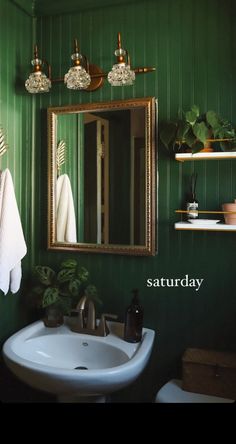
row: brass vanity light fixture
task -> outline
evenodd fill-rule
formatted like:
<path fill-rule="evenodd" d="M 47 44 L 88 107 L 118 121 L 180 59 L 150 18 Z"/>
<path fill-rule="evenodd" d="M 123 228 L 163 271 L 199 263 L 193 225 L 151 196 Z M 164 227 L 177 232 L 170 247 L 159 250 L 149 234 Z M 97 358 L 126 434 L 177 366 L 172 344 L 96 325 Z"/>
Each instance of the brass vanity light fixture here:
<path fill-rule="evenodd" d="M 49 91 L 51 87 L 51 67 L 47 62 L 40 59 L 39 60 L 38 54 L 38 50 L 37 45 L 35 45 L 34 50 L 34 58 L 30 61 L 33 66 L 33 71 L 29 76 L 25 83 L 26 90 L 30 93 L 40 93 L 49 92 Z M 43 64 L 46 64 L 48 68 L 48 77 L 42 72 L 42 68 Z"/>
<path fill-rule="evenodd" d="M 124 86 L 133 85 L 135 78 L 135 73 L 130 67 L 130 57 L 128 51 L 121 47 L 121 35 L 122 34 L 118 33 L 118 46 L 114 53 L 117 58 L 117 63 L 113 65 L 112 70 L 108 74 L 107 78 L 109 83 L 113 86 Z"/>
<path fill-rule="evenodd" d="M 73 61 L 73 65 L 65 75 L 64 78 L 57 78 L 53 79 L 51 75 L 51 66 L 47 61 L 39 59 L 37 46 L 35 46 L 34 53 L 34 58 L 31 62 L 33 66 L 33 71 L 25 83 L 25 87 L 29 93 L 36 93 L 49 92 L 52 83 L 60 82 L 64 82 L 67 88 L 77 90 L 94 91 L 98 89 L 103 85 L 104 79 L 107 77 L 109 83 L 113 86 L 124 86 L 133 85 L 136 74 L 146 73 L 155 71 L 155 67 L 140 67 L 131 69 L 130 57 L 128 51 L 121 46 L 121 34 L 118 32 L 118 46 L 114 53 L 117 58 L 117 62 L 109 73 L 105 73 L 96 65 L 90 63 L 85 55 L 82 55 L 79 50 L 78 44 L 76 38 L 74 41 L 74 52 L 71 57 Z M 47 65 L 48 73 L 48 78 L 42 71 L 43 63 Z"/>
<path fill-rule="evenodd" d="M 70 56 L 73 61 L 73 67 L 70 68 L 68 72 L 64 77 L 64 82 L 68 89 L 76 89 L 74 90 L 86 89 L 90 85 L 91 81 L 91 77 L 89 73 L 88 62 L 87 57 L 79 53 L 78 43 L 76 38 L 74 41 L 74 53 Z"/>

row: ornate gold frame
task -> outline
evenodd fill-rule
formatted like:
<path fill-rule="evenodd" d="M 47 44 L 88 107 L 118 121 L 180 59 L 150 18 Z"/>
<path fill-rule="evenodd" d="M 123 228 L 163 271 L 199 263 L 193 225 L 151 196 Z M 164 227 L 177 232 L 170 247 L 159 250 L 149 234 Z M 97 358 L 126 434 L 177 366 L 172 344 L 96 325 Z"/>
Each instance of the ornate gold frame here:
<path fill-rule="evenodd" d="M 155 255 L 156 247 L 156 198 L 157 194 L 156 189 L 156 132 L 155 134 L 157 115 L 157 100 L 151 96 L 146 98 L 141 98 L 115 101 L 55 107 L 48 108 L 47 116 L 48 120 L 48 250 L 73 251 L 92 253 L 103 253 L 146 256 Z M 131 109 L 137 107 L 145 107 L 146 149 L 146 185 L 145 189 L 146 201 L 145 219 L 146 221 L 146 238 L 145 245 L 137 245 L 91 244 L 81 243 L 73 244 L 56 242 L 55 224 L 56 180 L 57 169 L 55 152 L 56 152 L 55 130 L 56 126 L 57 115 L 68 113 L 75 113 L 91 111 Z"/>

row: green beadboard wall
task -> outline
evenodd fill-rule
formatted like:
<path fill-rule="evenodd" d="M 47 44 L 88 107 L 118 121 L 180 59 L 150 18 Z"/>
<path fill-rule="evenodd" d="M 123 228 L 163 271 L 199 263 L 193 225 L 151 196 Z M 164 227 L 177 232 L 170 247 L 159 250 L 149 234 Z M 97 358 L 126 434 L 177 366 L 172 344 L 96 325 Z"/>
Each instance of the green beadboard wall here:
<path fill-rule="evenodd" d="M 194 103 L 198 104 L 203 112 L 212 108 L 236 125 L 236 3 L 232 0 L 155 0 L 92 9 L 78 13 L 40 17 L 37 21 L 37 39 L 41 56 L 51 62 L 54 77 L 63 76 L 70 64 L 73 38 L 78 37 L 82 53 L 86 54 L 91 62 L 99 65 L 107 72 L 113 62 L 117 31 L 121 32 L 124 44 L 130 53 L 133 66 L 156 66 L 156 72 L 137 76 L 134 87 L 120 88 L 111 88 L 107 81 L 102 89 L 92 93 L 69 91 L 61 84 L 54 85 L 50 94 L 27 98 L 21 87 L 17 88 L 15 82 L 20 72 L 30 68 L 31 26 L 29 18 L 20 11 L 8 5 L 4 13 L 8 17 L 0 24 L 7 28 L 5 32 L 8 37 L 0 40 L 1 88 L 0 122 L 7 130 L 11 150 L 4 160 L 12 170 L 17 186 L 17 194 L 30 251 L 24 262 L 25 275 L 34 263 L 57 265 L 63 258 L 74 257 L 90 270 L 92 281 L 97 285 L 103 304 L 102 311 L 117 313 L 122 318 L 131 296 L 129 291 L 138 286 L 145 312 L 144 325 L 156 330 L 156 339 L 151 359 L 142 376 L 131 386 L 113 396 L 116 401 L 151 401 L 155 393 L 162 384 L 172 377 L 181 375 L 181 356 L 186 347 L 207 347 L 228 350 L 236 350 L 236 297 L 234 289 L 236 261 L 236 233 L 176 232 L 173 227 L 176 217 L 174 211 L 182 204 L 189 175 L 194 171 L 198 172 L 197 194 L 202 209 L 219 209 L 222 202 L 233 201 L 236 196 L 236 162 L 228 160 L 223 161 L 178 163 L 169 157 L 162 145 L 158 146 L 159 187 L 158 192 L 158 254 L 154 257 L 131 257 L 112 255 L 51 252 L 46 250 L 47 226 L 47 143 L 46 110 L 49 106 L 55 106 L 149 96 L 155 96 L 159 103 L 159 122 L 176 116 L 179 108 L 186 110 Z M 178 278 L 187 275 L 205 280 L 199 292 L 186 288 L 146 288 L 146 278 Z M 15 298 L 0 298 L 0 312 L 4 312 L 4 320 L 0 332 L 3 337 L 13 327 L 16 315 Z M 15 27 L 9 28 L 9 19 L 15 20 Z M 14 120 L 14 131 L 10 130 Z M 3 65 L 6 73 L 3 78 Z"/>
<path fill-rule="evenodd" d="M 25 92 L 22 82 L 27 73 L 27 67 L 25 63 L 31 53 L 32 43 L 32 18 L 28 16 L 7 0 L 0 0 L 0 114 L 0 125 L 4 130 L 5 135 L 9 148 L 0 160 L 0 169 L 10 168 L 15 188 L 15 192 L 18 205 L 21 216 L 23 228 L 28 248 L 28 253 L 22 261 L 23 265 L 24 275 L 31 267 L 31 262 L 32 256 L 30 247 L 32 236 L 32 225 L 31 220 L 32 196 L 31 189 L 33 176 L 32 173 L 32 132 L 33 128 L 32 111 L 32 102 Z M 19 317 L 20 307 L 20 300 L 19 293 L 15 295 L 9 294 L 5 296 L 0 291 L 0 341 L 4 340 L 7 336 L 18 328 L 21 324 L 23 317 Z"/>
<path fill-rule="evenodd" d="M 178 163 L 168 157 L 163 147 L 158 146 L 159 187 L 158 194 L 158 256 L 150 258 L 46 252 L 45 247 L 46 228 L 42 234 L 41 212 L 39 215 L 35 241 L 38 246 L 36 256 L 39 263 L 59 263 L 62 258 L 74 256 L 90 269 L 92 279 L 98 287 L 106 311 L 117 313 L 122 317 L 130 298 L 130 291 L 134 286 L 139 288 L 145 312 L 144 325 L 156 330 L 156 341 L 149 366 L 136 384 L 124 391 L 122 400 L 151 400 L 156 390 L 172 376 L 179 375 L 181 367 L 181 355 L 187 346 L 209 347 L 232 350 L 236 348 L 236 296 L 234 290 L 236 255 L 236 235 L 232 233 L 177 232 L 172 228 L 176 218 L 174 210 L 180 207 L 186 191 L 186 182 L 193 171 L 198 172 L 198 198 L 202 209 L 218 209 L 222 203 L 236 198 L 236 162 L 224 161 Z M 37 191 L 45 214 L 46 172 L 45 157 L 42 153 L 46 150 L 46 133 L 41 133 L 40 125 L 45 127 L 45 109 L 49 106 L 151 96 L 157 97 L 159 102 L 159 121 L 176 116 L 179 108 L 186 110 L 194 103 L 198 104 L 203 112 L 212 108 L 236 125 L 236 6 L 233 1 L 207 0 L 157 0 L 91 10 L 72 14 L 43 17 L 38 20 L 38 41 L 43 57 L 51 61 L 54 77 L 63 76 L 69 66 L 73 37 L 79 38 L 81 50 L 90 60 L 108 71 L 114 60 L 113 53 L 116 46 L 116 34 L 120 30 L 125 47 L 130 51 L 133 66 L 156 66 L 156 72 L 138 76 L 134 87 L 121 88 L 111 88 L 107 81 L 102 89 L 92 93 L 67 91 L 63 84 L 54 86 L 51 94 L 37 98 L 38 159 L 41 165 Z M 185 288 L 146 288 L 146 278 L 151 277 L 183 277 L 187 274 L 197 278 L 205 278 L 200 292 Z"/>

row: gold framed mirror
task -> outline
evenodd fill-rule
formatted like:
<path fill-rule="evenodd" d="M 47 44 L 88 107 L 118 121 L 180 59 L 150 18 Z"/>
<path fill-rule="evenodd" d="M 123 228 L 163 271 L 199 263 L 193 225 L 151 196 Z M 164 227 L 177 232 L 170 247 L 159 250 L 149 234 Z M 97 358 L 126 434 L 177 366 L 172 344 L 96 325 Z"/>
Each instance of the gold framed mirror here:
<path fill-rule="evenodd" d="M 155 255 L 156 191 L 156 137 L 155 133 L 157 112 L 157 101 L 152 97 L 48 108 L 48 249 L 87 252 L 138 255 Z"/>

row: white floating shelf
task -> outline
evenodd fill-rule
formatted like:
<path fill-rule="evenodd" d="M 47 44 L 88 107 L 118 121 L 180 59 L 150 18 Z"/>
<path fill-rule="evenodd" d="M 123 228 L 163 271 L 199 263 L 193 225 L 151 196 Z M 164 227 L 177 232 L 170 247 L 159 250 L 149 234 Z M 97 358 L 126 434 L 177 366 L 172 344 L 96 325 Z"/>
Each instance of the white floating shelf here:
<path fill-rule="evenodd" d="M 175 228 L 176 230 L 180 230 L 203 231 L 201 230 L 208 231 L 236 231 L 236 225 L 230 225 L 222 223 L 218 223 L 213 225 L 205 224 L 200 225 L 196 225 L 186 222 L 179 222 L 175 223 Z"/>
<path fill-rule="evenodd" d="M 227 159 L 231 159 L 236 158 L 236 152 L 199 152 L 194 154 L 190 153 L 183 153 L 175 154 L 175 159 L 179 161 L 199 160 L 214 160 L 220 159 L 222 160 Z"/>

